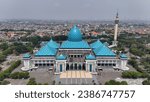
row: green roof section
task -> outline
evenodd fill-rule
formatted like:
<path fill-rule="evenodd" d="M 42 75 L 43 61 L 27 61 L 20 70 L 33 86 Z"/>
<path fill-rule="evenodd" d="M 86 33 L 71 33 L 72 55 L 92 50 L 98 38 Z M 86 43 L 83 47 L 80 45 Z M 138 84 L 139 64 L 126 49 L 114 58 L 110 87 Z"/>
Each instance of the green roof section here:
<path fill-rule="evenodd" d="M 41 48 L 35 55 L 35 57 L 44 56 L 55 56 L 57 52 L 57 49 L 47 46 L 49 45 L 47 44 Z"/>
<path fill-rule="evenodd" d="M 96 57 L 94 55 L 90 54 L 86 56 L 86 60 L 96 60 Z"/>
<path fill-rule="evenodd" d="M 107 46 L 104 45 L 98 48 L 94 49 L 94 52 L 96 56 L 109 57 L 115 57 L 116 55 L 112 50 L 111 52 L 111 48 L 110 50 Z"/>
<path fill-rule="evenodd" d="M 55 60 L 66 60 L 67 57 L 65 55 L 61 54 L 55 58 L 57 59 Z"/>
<path fill-rule="evenodd" d="M 51 39 L 47 44 L 49 47 L 54 48 L 59 48 L 60 46 L 61 45 L 57 43 Z"/>
<path fill-rule="evenodd" d="M 94 48 L 98 48 L 104 45 L 103 44 L 98 38 L 98 40 L 91 44 L 90 43 L 91 48 L 96 49 Z"/>
<path fill-rule="evenodd" d="M 86 41 L 82 40 L 82 41 L 75 42 L 69 41 L 65 41 L 62 43 L 60 48 L 65 49 L 90 49 L 90 47 Z"/>
<path fill-rule="evenodd" d="M 23 58 L 30 58 L 32 56 L 28 53 L 27 53 L 23 55 Z"/>
<path fill-rule="evenodd" d="M 124 54 L 120 54 L 120 58 L 123 59 L 127 59 L 128 57 Z"/>

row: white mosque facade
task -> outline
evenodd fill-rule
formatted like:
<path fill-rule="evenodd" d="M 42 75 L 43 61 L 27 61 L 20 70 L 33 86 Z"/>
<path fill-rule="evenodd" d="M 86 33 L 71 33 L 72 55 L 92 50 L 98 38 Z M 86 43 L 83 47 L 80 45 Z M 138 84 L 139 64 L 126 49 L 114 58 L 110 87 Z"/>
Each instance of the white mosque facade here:
<path fill-rule="evenodd" d="M 68 39 L 60 44 L 56 42 L 51 39 L 48 43 L 43 46 L 33 55 L 32 56 L 29 54 L 28 53 L 23 56 L 24 67 L 21 69 L 25 71 L 36 69 L 39 68 L 47 68 L 53 70 L 55 74 L 59 74 L 66 71 L 73 70 L 83 70 L 89 72 L 93 74 L 96 74 L 98 70 L 117 69 L 122 70 L 126 70 L 130 69 L 126 66 L 127 64 L 127 56 L 124 54 L 117 55 L 106 45 L 102 43 L 99 39 L 96 41 L 90 44 L 86 41 L 82 39 L 82 35 L 79 28 L 75 26 L 70 30 L 70 31 L 68 34 Z"/>

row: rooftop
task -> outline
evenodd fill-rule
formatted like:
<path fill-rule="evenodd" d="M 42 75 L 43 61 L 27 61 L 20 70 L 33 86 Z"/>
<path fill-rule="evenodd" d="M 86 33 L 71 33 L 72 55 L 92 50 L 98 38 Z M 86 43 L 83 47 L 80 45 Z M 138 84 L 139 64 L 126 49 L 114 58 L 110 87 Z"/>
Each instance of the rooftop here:
<path fill-rule="evenodd" d="M 107 46 L 103 45 L 101 47 L 94 49 L 94 52 L 96 56 L 103 56 L 107 57 L 105 56 L 110 57 L 115 57 L 116 55 L 112 50 L 111 52 L 111 48 L 110 50 Z"/>
<path fill-rule="evenodd" d="M 121 53 L 120 58 L 127 59 L 127 56 L 124 54 L 122 54 Z"/>
<path fill-rule="evenodd" d="M 27 53 L 23 55 L 23 58 L 30 58 L 32 56 L 28 53 Z"/>
<path fill-rule="evenodd" d="M 65 55 L 61 54 L 55 58 L 57 59 L 55 60 L 66 60 L 67 57 Z"/>
<path fill-rule="evenodd" d="M 90 47 L 86 41 L 82 40 L 82 41 L 75 42 L 69 41 L 65 41 L 62 43 L 60 48 L 65 49 L 90 49 Z"/>
<path fill-rule="evenodd" d="M 35 55 L 36 56 L 52 56 L 56 55 L 57 49 L 47 46 L 49 45 L 47 44 L 41 48 Z"/>
<path fill-rule="evenodd" d="M 96 60 L 96 57 L 94 55 L 90 54 L 86 56 L 86 60 Z"/>
<path fill-rule="evenodd" d="M 49 47 L 55 48 L 59 48 L 60 45 L 51 39 L 47 44 Z"/>
<path fill-rule="evenodd" d="M 91 48 L 95 49 L 96 48 L 103 46 L 102 42 L 98 39 L 98 40 L 91 44 L 90 43 Z"/>

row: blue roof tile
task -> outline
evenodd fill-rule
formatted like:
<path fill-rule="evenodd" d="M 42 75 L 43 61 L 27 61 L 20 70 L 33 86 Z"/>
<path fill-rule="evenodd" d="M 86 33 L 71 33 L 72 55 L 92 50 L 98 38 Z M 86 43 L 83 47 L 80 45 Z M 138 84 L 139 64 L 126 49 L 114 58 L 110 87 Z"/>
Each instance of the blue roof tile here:
<path fill-rule="evenodd" d="M 28 53 L 27 53 L 23 55 L 23 58 L 30 58 L 32 56 Z"/>
<path fill-rule="evenodd" d="M 127 59 L 127 56 L 125 54 L 121 54 L 120 57 L 120 58 L 124 59 Z"/>
<path fill-rule="evenodd" d="M 62 43 L 60 48 L 67 49 L 90 49 L 90 47 L 86 41 L 82 40 L 82 41 L 75 42 L 69 41 L 65 41 Z"/>
<path fill-rule="evenodd" d="M 86 56 L 86 60 L 96 60 L 96 57 L 94 55 L 90 54 Z"/>
<path fill-rule="evenodd" d="M 102 43 L 98 38 L 98 40 L 91 44 L 90 43 L 91 48 L 96 49 L 94 48 L 98 48 L 104 45 Z"/>
<path fill-rule="evenodd" d="M 60 44 L 57 43 L 51 39 L 47 44 L 49 47 L 54 48 L 59 48 Z"/>
<path fill-rule="evenodd" d="M 57 59 L 55 60 L 66 60 L 67 57 L 65 55 L 61 54 L 55 58 Z"/>
<path fill-rule="evenodd" d="M 94 52 L 96 56 L 104 56 L 111 57 L 115 57 L 116 55 L 112 50 L 111 52 L 111 48 L 110 50 L 107 46 L 104 45 L 98 48 L 94 49 Z"/>
<path fill-rule="evenodd" d="M 35 55 L 36 56 L 52 56 L 56 55 L 57 49 L 47 46 L 49 45 L 47 44 L 41 48 Z"/>

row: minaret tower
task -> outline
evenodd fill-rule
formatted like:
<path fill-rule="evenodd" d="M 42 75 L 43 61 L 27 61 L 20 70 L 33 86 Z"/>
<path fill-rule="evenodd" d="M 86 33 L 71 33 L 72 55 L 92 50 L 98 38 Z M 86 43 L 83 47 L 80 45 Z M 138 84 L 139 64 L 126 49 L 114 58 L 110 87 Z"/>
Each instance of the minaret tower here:
<path fill-rule="evenodd" d="M 114 34 L 114 38 L 113 45 L 117 46 L 118 40 L 117 42 L 118 30 L 119 18 L 118 12 L 117 12 L 115 21 Z"/>

